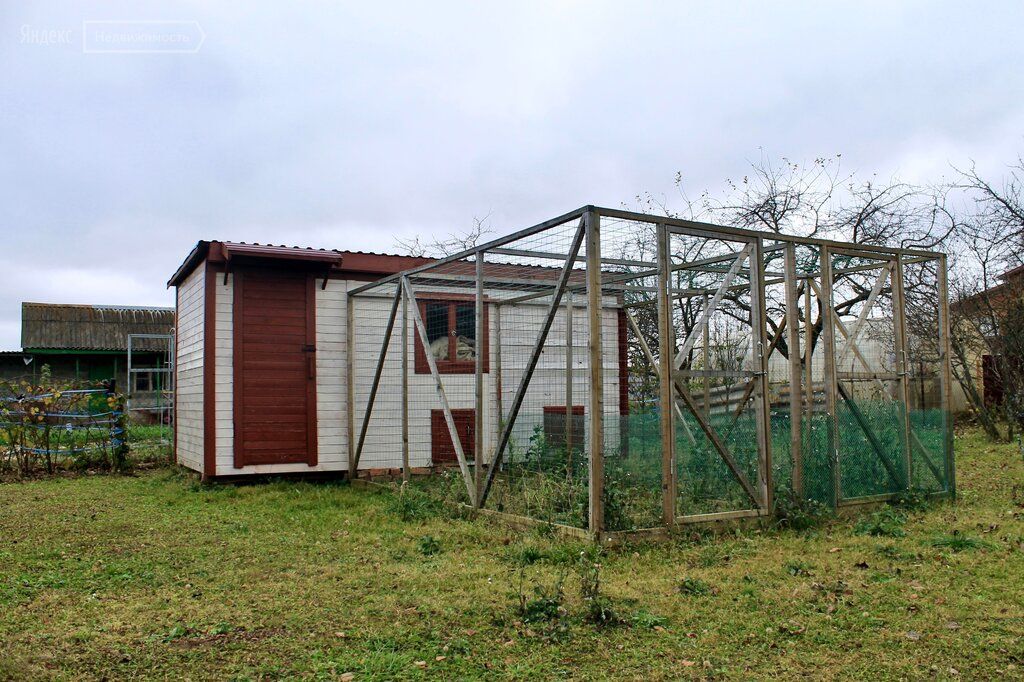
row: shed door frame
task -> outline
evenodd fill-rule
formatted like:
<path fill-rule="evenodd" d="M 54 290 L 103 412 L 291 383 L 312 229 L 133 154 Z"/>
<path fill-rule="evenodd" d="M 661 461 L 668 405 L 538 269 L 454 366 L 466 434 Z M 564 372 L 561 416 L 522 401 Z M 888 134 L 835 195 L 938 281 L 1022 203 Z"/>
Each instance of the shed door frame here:
<path fill-rule="evenodd" d="M 250 465 L 296 464 L 303 462 L 294 460 L 278 462 L 254 461 L 245 454 L 242 437 L 245 400 L 243 324 L 244 305 L 243 293 L 247 274 L 263 272 L 295 272 L 281 268 L 263 267 L 237 267 L 232 269 L 233 288 L 232 307 L 232 317 L 233 353 L 232 368 L 234 431 L 234 468 L 240 468 Z M 306 366 L 306 464 L 312 467 L 318 464 L 317 422 L 316 323 L 316 290 L 314 273 L 295 273 L 305 278 L 305 343 L 303 348 Z"/>

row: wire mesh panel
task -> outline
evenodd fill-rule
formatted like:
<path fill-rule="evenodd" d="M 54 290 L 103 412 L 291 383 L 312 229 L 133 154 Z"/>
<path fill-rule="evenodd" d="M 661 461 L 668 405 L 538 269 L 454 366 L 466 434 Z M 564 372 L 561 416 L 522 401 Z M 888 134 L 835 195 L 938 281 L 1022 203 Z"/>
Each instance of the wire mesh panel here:
<path fill-rule="evenodd" d="M 759 321 L 755 247 L 753 243 L 710 238 L 704 235 L 673 232 L 670 244 L 673 323 L 678 342 L 673 361 L 675 388 L 679 398 L 677 405 L 676 459 L 678 475 L 677 506 L 682 516 L 757 508 L 764 504 L 765 468 L 765 426 L 760 402 L 763 387 L 760 363 L 764 349 Z"/>
<path fill-rule="evenodd" d="M 842 500 L 897 492 L 907 487 L 905 410 L 902 393 L 904 378 L 901 359 L 898 355 L 902 344 L 896 300 L 899 294 L 895 259 L 853 254 L 837 250 L 832 253 L 832 304 L 836 338 L 834 362 L 836 375 L 837 401 L 837 443 L 840 492 Z"/>
<path fill-rule="evenodd" d="M 658 289 L 657 227 L 654 223 L 618 218 L 601 218 L 601 274 L 604 348 L 607 359 L 603 369 L 603 381 L 607 398 L 614 402 L 606 406 L 603 497 L 604 526 L 611 531 L 649 528 L 662 525 L 664 520 L 663 478 L 664 458 L 661 435 L 661 416 L 657 295 Z"/>
<path fill-rule="evenodd" d="M 797 273 L 803 285 L 799 302 L 802 340 L 803 420 L 801 435 L 801 458 L 802 498 L 832 505 L 836 496 L 835 483 L 836 479 L 834 425 L 829 409 L 828 395 L 833 389 L 827 382 L 825 357 L 828 350 L 824 332 L 826 312 L 822 294 L 822 272 L 821 249 L 815 246 L 797 244 L 794 249 Z"/>
<path fill-rule="evenodd" d="M 575 220 L 511 243 L 485 256 L 485 272 L 509 272 L 508 282 L 489 275 L 486 286 L 500 304 L 496 306 L 496 367 L 494 397 L 499 417 L 494 426 L 500 444 L 502 432 L 508 431 L 501 461 L 495 469 L 486 507 L 549 522 L 584 528 L 588 526 L 589 472 L 588 447 L 590 437 L 587 416 L 593 408 L 589 387 L 587 349 L 590 339 L 586 300 L 585 248 L 580 220 Z"/>
<path fill-rule="evenodd" d="M 943 299 L 939 284 L 939 270 L 942 266 L 940 259 L 905 259 L 902 265 L 906 303 L 908 393 L 911 455 L 911 486 L 916 489 L 931 492 L 946 492 L 950 489 L 949 472 L 953 454 L 949 449 L 951 425 L 951 417 L 943 400 L 943 365 L 941 305 L 935 305 Z"/>
<path fill-rule="evenodd" d="M 775 497 L 791 495 L 802 488 L 802 472 L 800 458 L 802 435 L 800 431 L 805 423 L 802 367 L 804 341 L 803 308 L 800 304 L 806 283 L 798 280 L 794 254 L 788 254 L 789 244 L 780 243 L 765 248 L 763 260 L 766 273 L 765 298 L 765 316 L 768 338 L 766 379 L 770 409 L 770 430 L 772 458 L 772 478 Z"/>

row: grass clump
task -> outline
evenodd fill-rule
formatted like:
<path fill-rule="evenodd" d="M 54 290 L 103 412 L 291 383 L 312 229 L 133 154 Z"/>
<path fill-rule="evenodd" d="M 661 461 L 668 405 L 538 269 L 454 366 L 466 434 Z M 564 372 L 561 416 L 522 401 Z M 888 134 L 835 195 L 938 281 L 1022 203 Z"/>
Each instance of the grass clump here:
<path fill-rule="evenodd" d="M 713 589 L 709 584 L 699 578 L 684 577 L 678 586 L 678 590 L 682 595 L 694 597 L 698 597 L 707 596 L 713 594 Z"/>
<path fill-rule="evenodd" d="M 420 553 L 425 556 L 432 556 L 441 553 L 441 546 L 439 541 L 431 535 L 424 535 L 419 540 L 417 544 L 417 548 Z"/>
<path fill-rule="evenodd" d="M 933 547 L 943 549 L 948 549 L 954 552 L 960 552 L 984 549 L 989 549 L 993 547 L 992 543 L 987 542 L 978 538 L 962 534 L 958 531 L 954 530 L 952 534 L 940 535 L 928 541 L 928 544 Z"/>
<path fill-rule="evenodd" d="M 869 516 L 858 521 L 854 528 L 854 532 L 860 535 L 866 535 L 878 537 L 890 537 L 897 538 L 904 537 L 906 534 L 903 528 L 906 522 L 906 516 L 893 508 L 888 507 L 874 512 Z"/>
<path fill-rule="evenodd" d="M 812 575 L 813 566 L 807 562 L 799 559 L 788 560 L 784 565 L 786 572 L 790 575 L 796 577 L 804 577 Z"/>
<path fill-rule="evenodd" d="M 427 520 L 437 516 L 441 513 L 442 505 L 440 501 L 429 495 L 412 489 L 404 484 L 396 495 L 389 500 L 389 510 L 403 521 L 410 522 Z"/>
<path fill-rule="evenodd" d="M 629 618 L 629 623 L 633 626 L 639 628 L 651 629 L 658 628 L 663 628 L 667 625 L 668 621 L 665 617 L 657 615 L 641 609 L 632 614 Z"/>
<path fill-rule="evenodd" d="M 927 490 L 915 487 L 908 490 L 899 492 L 891 502 L 892 506 L 912 512 L 922 512 L 927 510 L 931 507 L 932 499 Z"/>

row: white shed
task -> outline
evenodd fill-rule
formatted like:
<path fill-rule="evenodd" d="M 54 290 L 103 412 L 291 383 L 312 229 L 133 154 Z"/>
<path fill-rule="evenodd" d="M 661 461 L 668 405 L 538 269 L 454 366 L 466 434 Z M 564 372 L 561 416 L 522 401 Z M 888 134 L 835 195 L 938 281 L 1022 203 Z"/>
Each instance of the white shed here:
<path fill-rule="evenodd" d="M 167 283 L 176 288 L 175 445 L 177 463 L 201 473 L 205 479 L 269 474 L 347 472 L 351 455 L 350 438 L 363 416 L 391 302 L 387 300 L 363 301 L 353 312 L 354 351 L 348 347 L 348 291 L 366 283 L 432 262 L 428 258 L 201 240 Z M 428 351 L 439 365 L 465 453 L 474 453 L 474 360 L 466 360 L 476 341 L 463 342 L 459 331 L 475 327 L 474 295 L 438 289 L 416 293 L 420 316 L 437 329 Z M 530 345 L 544 318 L 544 306 L 517 306 L 514 320 L 504 318 L 500 306 L 486 305 L 484 316 L 485 383 L 491 399 L 484 404 L 484 458 L 498 432 L 503 394 L 509 402 L 522 370 L 509 347 Z M 409 363 L 409 461 L 414 470 L 455 465 L 453 446 L 419 337 L 407 336 Z M 572 376 L 574 396 L 583 396 L 586 384 L 586 310 L 567 306 L 583 333 L 567 334 L 565 317 L 553 324 L 526 403 L 537 415 L 566 414 L 567 376 Z M 604 412 L 609 415 L 626 414 L 625 317 L 612 305 L 602 311 L 605 361 Z M 402 453 L 392 440 L 372 434 L 393 434 L 400 424 L 386 400 L 399 386 L 385 378 L 371 419 L 376 421 L 359 458 L 359 470 L 395 470 L 402 466 Z M 390 359 L 401 356 L 401 336 L 394 335 L 389 348 Z M 495 350 L 499 342 L 507 349 L 503 368 Z M 573 415 L 580 415 L 584 406 L 572 404 Z"/>

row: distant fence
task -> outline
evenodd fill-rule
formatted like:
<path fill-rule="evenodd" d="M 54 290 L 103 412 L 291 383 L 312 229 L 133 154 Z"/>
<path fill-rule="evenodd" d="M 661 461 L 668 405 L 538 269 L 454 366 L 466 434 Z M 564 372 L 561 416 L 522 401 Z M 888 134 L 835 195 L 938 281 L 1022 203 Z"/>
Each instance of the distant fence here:
<path fill-rule="evenodd" d="M 40 473 L 52 473 L 59 468 L 123 470 L 126 466 L 128 449 L 125 431 L 125 398 L 116 392 L 113 382 L 90 386 L 62 389 L 22 383 L 0 385 L 0 472 L 25 476 Z"/>

